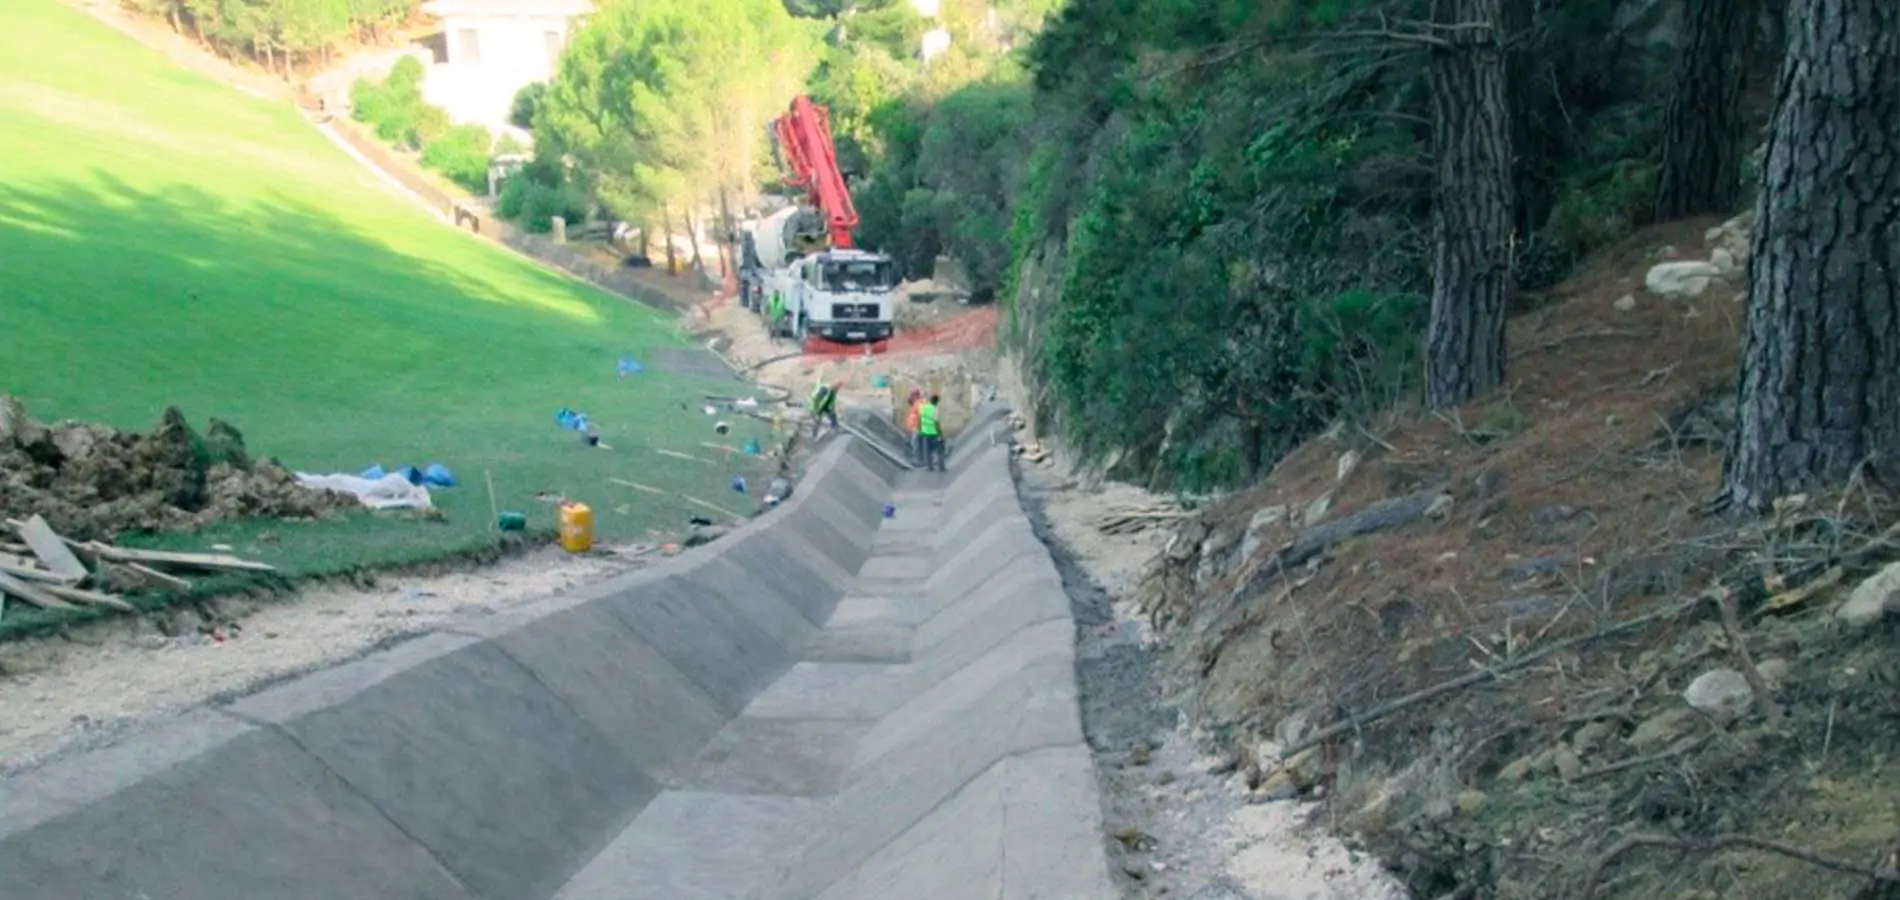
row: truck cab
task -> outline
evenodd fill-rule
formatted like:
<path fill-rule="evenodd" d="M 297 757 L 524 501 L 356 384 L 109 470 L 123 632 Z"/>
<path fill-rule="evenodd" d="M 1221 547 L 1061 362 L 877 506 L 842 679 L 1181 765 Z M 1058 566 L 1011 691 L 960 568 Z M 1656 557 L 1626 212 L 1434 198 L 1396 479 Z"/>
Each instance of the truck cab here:
<path fill-rule="evenodd" d="M 889 256 L 852 249 L 831 249 L 807 255 L 794 264 L 795 282 L 787 300 L 794 319 L 793 327 L 797 336 L 814 335 L 838 342 L 884 341 L 894 335 L 895 289 L 898 282 L 895 266 Z"/>

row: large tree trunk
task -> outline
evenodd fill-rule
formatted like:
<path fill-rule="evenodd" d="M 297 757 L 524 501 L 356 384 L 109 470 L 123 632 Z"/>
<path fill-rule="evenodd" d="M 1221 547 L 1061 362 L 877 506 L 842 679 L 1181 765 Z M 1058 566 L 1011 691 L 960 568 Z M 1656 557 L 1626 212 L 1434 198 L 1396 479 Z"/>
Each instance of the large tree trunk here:
<path fill-rule="evenodd" d="M 1747 68 L 1758 24 L 1759 0 L 1701 0 L 1687 4 L 1686 44 L 1677 60 L 1672 93 L 1666 107 L 1656 215 L 1659 220 L 1730 211 L 1740 197 L 1742 164 L 1747 151 L 1747 130 L 1742 104 Z"/>
<path fill-rule="evenodd" d="M 1512 134 L 1514 203 L 1513 224 L 1516 235 L 1527 236 L 1540 231 L 1556 205 L 1558 181 L 1556 170 L 1572 130 L 1563 120 L 1564 113 L 1557 101 L 1556 81 L 1547 42 L 1546 11 L 1540 11 L 1537 0 L 1501 0 L 1500 9 L 1507 48 L 1506 69 Z"/>
<path fill-rule="evenodd" d="M 1788 46 L 1780 76 L 1777 110 L 1759 192 L 1735 427 L 1728 444 L 1722 498 L 1744 510 L 1761 511 L 1783 494 L 1844 478 L 1863 461 L 1873 457 L 1879 474 L 1893 474 L 1900 445 L 1900 217 L 1900 5 L 1890 0 L 1795 0 L 1788 21 Z"/>
<path fill-rule="evenodd" d="M 662 222 L 662 241 L 667 263 L 667 271 L 669 275 L 677 274 L 677 265 L 674 247 L 670 211 L 668 204 L 661 204 Z"/>
<path fill-rule="evenodd" d="M 720 216 L 720 232 L 716 242 L 721 249 L 720 256 L 722 269 L 721 273 L 722 279 L 727 276 L 736 274 L 739 254 L 730 202 L 729 188 L 722 186 L 719 192 Z"/>
<path fill-rule="evenodd" d="M 1515 207 L 1509 102 L 1499 0 L 1433 0 L 1434 40 L 1428 74 L 1434 110 L 1433 147 L 1436 179 L 1434 205 L 1435 267 L 1427 352 L 1427 403 L 1435 408 L 1459 405 L 1503 382 L 1505 361 L 1505 305 L 1510 286 L 1512 223 Z"/>
<path fill-rule="evenodd" d="M 698 237 L 698 222 L 690 212 L 685 217 L 685 223 L 689 240 L 689 248 L 691 252 L 690 264 L 693 269 L 704 272 L 704 264 L 701 247 Z"/>

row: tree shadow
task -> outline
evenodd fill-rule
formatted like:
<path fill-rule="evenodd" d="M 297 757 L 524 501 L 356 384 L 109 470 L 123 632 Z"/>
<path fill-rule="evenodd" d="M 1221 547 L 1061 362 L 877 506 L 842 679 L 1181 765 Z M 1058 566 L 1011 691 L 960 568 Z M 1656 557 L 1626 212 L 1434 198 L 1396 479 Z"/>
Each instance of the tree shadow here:
<path fill-rule="evenodd" d="M 246 203 L 187 185 L 144 190 L 110 173 L 94 172 L 93 180 L 38 184 L 0 183 L 0 358 L 8 362 L 5 389 L 37 402 L 143 424 L 163 402 L 220 403 L 218 415 L 258 406 L 258 391 L 277 391 L 284 403 L 355 396 L 367 406 L 428 405 L 430 397 L 400 394 L 440 390 L 462 394 L 467 382 L 489 382 L 513 368 L 546 368 L 548 351 L 574 350 L 607 356 L 662 339 L 662 313 L 628 304 L 486 246 L 455 246 L 480 240 L 422 220 L 385 219 L 411 254 L 361 229 L 378 221 L 346 222 L 329 210 L 276 193 Z M 126 388 L 121 392 L 76 386 L 76 381 Z"/>

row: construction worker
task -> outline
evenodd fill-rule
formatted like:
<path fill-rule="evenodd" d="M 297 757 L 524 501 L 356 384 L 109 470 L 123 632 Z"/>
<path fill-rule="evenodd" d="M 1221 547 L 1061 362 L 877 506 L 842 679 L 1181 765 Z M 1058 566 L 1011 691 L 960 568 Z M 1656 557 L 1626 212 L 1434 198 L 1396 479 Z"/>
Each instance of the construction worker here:
<path fill-rule="evenodd" d="M 924 446 L 924 465 L 927 470 L 945 471 L 944 450 L 938 411 L 939 395 L 932 393 L 927 402 L 918 408 L 918 435 Z"/>
<path fill-rule="evenodd" d="M 816 435 L 819 421 L 821 418 L 834 430 L 838 428 L 838 420 L 836 415 L 837 385 L 829 384 L 821 379 L 810 400 L 810 408 L 812 412 L 814 431 Z"/>
<path fill-rule="evenodd" d="M 909 443 L 908 449 L 911 463 L 915 465 L 923 465 L 925 461 L 925 446 L 920 429 L 920 415 L 924 400 L 921 389 L 912 386 L 909 394 L 907 415 L 905 428 Z"/>
<path fill-rule="evenodd" d="M 785 312 L 782 292 L 773 291 L 768 303 L 768 335 L 775 344 L 780 336 L 782 320 Z"/>

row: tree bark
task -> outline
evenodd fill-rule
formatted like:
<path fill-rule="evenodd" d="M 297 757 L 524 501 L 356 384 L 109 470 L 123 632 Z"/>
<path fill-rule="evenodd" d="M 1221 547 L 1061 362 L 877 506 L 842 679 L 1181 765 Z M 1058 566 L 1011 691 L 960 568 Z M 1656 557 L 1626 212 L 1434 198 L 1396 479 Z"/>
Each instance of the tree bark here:
<path fill-rule="evenodd" d="M 740 253 L 737 245 L 736 230 L 731 210 L 729 188 L 722 186 L 719 192 L 720 216 L 720 232 L 717 242 L 721 249 L 722 278 L 736 272 Z"/>
<path fill-rule="evenodd" d="M 1257 482 L 1264 474 L 1263 467 L 1265 436 L 1264 424 L 1256 419 L 1244 418 L 1239 421 L 1241 445 L 1245 476 L 1249 484 Z"/>
<path fill-rule="evenodd" d="M 1686 44 L 1677 60 L 1672 91 L 1666 107 L 1656 215 L 1660 220 L 1731 211 L 1741 195 L 1742 166 L 1747 150 L 1747 129 L 1742 103 L 1759 10 L 1759 0 L 1700 0 L 1686 4 Z"/>
<path fill-rule="evenodd" d="M 1512 141 L 1514 198 L 1513 227 L 1517 235 L 1531 235 L 1543 228 L 1556 204 L 1558 179 L 1556 170 L 1572 130 L 1563 122 L 1563 112 L 1556 102 L 1555 78 L 1547 44 L 1546 11 L 1539 11 L 1537 0 L 1501 0 L 1502 38 L 1507 41 L 1506 76 L 1509 95 Z"/>
<path fill-rule="evenodd" d="M 1505 358 L 1505 304 L 1510 288 L 1512 224 L 1515 207 L 1512 140 L 1500 0 L 1433 0 L 1434 39 L 1428 73 L 1434 110 L 1432 142 L 1436 178 L 1434 203 L 1435 265 L 1427 351 L 1427 403 L 1435 408 L 1459 405 L 1503 383 Z"/>
<path fill-rule="evenodd" d="M 1900 48 L 1900 7 L 1891 0 L 1798 0 L 1790 5 L 1787 49 L 1777 90 L 1777 109 L 1759 191 L 1734 431 L 1728 441 L 1721 500 L 1741 510 L 1763 511 L 1782 495 L 1845 478 L 1864 461 L 1873 459 L 1876 475 L 1893 475 L 1900 444 L 1900 266 Z"/>
<path fill-rule="evenodd" d="M 691 252 L 690 265 L 696 270 L 703 271 L 704 267 L 702 252 L 697 232 L 698 223 L 690 212 L 685 217 L 685 223 L 689 240 L 689 248 Z"/>
<path fill-rule="evenodd" d="M 661 235 L 667 263 L 667 272 L 670 276 L 677 273 L 676 257 L 672 239 L 672 230 L 669 205 L 661 203 L 662 225 L 663 230 Z"/>

